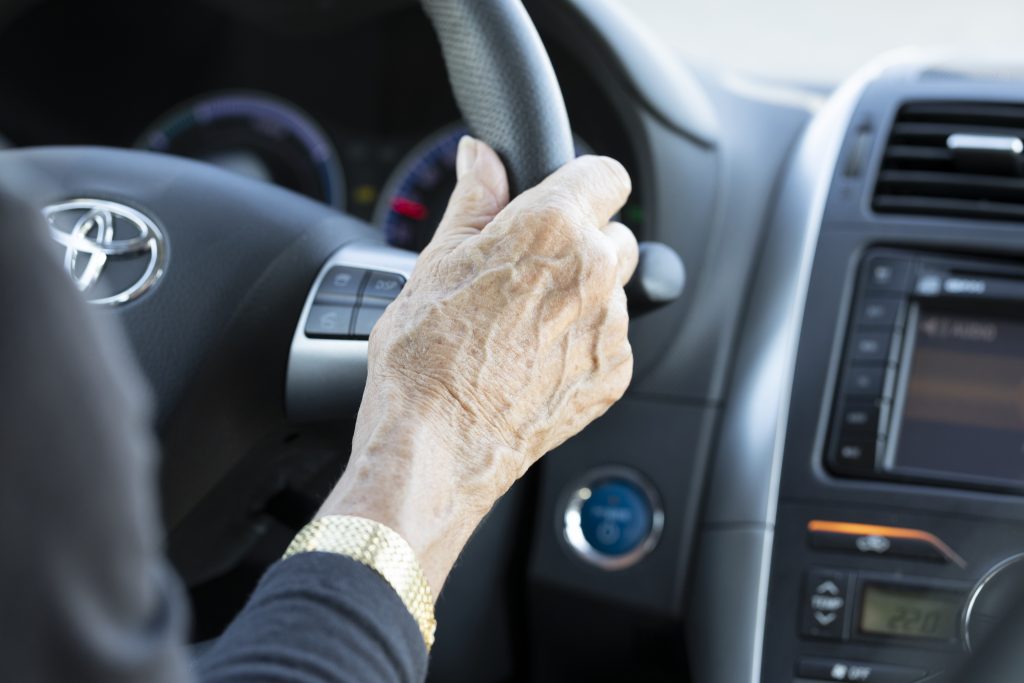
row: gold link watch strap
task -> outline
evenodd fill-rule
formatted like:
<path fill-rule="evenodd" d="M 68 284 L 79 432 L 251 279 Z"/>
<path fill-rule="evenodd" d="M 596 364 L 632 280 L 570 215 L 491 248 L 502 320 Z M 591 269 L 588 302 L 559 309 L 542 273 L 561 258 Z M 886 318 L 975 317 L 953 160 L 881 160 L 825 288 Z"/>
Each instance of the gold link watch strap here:
<path fill-rule="evenodd" d="M 365 518 L 353 516 L 325 516 L 317 519 L 306 525 L 295 537 L 282 558 L 306 552 L 324 552 L 342 555 L 357 561 L 376 571 L 392 586 L 418 625 L 428 650 L 432 647 L 436 628 L 432 591 L 423 574 L 414 552 L 407 542 L 396 532 L 384 525 Z"/>

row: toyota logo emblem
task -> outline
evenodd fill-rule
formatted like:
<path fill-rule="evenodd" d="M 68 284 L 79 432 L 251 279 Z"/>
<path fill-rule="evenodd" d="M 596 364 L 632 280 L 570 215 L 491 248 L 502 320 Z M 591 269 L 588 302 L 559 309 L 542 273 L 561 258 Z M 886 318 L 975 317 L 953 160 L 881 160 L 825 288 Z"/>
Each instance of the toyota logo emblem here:
<path fill-rule="evenodd" d="M 95 199 L 75 199 L 46 207 L 43 211 L 49 225 L 52 238 L 64 248 L 64 269 L 89 302 L 96 305 L 116 306 L 134 300 L 151 288 L 163 274 L 166 257 L 166 243 L 163 234 L 151 219 L 137 210 L 115 202 Z"/>

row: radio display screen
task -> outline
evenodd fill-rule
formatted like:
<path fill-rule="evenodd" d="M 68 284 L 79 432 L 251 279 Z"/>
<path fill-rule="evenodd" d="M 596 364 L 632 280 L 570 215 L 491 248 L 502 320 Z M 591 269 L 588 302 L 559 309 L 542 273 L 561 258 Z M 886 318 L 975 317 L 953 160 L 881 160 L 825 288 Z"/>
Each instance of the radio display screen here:
<path fill-rule="evenodd" d="M 937 640 L 952 640 L 957 637 L 963 595 L 956 592 L 895 585 L 865 584 L 863 590 L 859 626 L 863 634 Z"/>
<path fill-rule="evenodd" d="M 886 466 L 891 471 L 1019 488 L 1024 486 L 1024 321 L 1012 319 L 931 310 L 923 305 L 914 305 L 908 319 L 907 338 L 902 364 L 903 375 L 898 384 L 890 448 Z"/>

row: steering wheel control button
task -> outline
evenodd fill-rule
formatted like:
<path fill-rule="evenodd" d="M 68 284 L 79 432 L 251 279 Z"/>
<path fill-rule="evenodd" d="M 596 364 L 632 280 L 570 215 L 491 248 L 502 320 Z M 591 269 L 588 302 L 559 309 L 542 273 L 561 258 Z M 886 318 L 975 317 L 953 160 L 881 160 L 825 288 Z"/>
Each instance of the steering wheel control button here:
<path fill-rule="evenodd" d="M 850 582 L 849 573 L 839 571 L 816 569 L 808 572 L 805 584 L 804 599 L 802 609 L 802 633 L 806 636 L 835 640 L 842 640 L 846 638 L 846 622 L 847 604 Z"/>
<path fill-rule="evenodd" d="M 308 337 L 341 339 L 349 337 L 354 308 L 346 305 L 324 305 L 314 304 L 310 309 L 305 328 L 305 333 Z"/>
<path fill-rule="evenodd" d="M 910 667 L 882 664 L 866 663 L 832 659 L 816 658 L 804 658 L 797 663 L 796 673 L 799 678 L 816 681 L 831 681 L 857 683 L 915 683 L 927 676 L 927 671 Z"/>
<path fill-rule="evenodd" d="M 366 275 L 366 271 L 356 268 L 345 266 L 337 266 L 330 269 L 323 279 L 317 291 L 316 298 L 317 303 L 354 306 L 357 302 L 361 287 Z"/>
<path fill-rule="evenodd" d="M 359 309 L 355 319 L 353 331 L 353 336 L 360 338 L 368 338 L 373 327 L 384 313 L 385 308 L 378 306 L 368 306 L 364 303 Z"/>
<path fill-rule="evenodd" d="M 658 497 L 653 487 L 632 470 L 624 468 L 604 468 L 593 472 L 570 494 L 564 516 L 564 533 L 567 543 L 582 559 L 601 568 L 611 570 L 622 569 L 634 564 L 653 549 L 660 535 L 664 520 Z"/>
<path fill-rule="evenodd" d="M 376 305 L 382 308 L 395 299 L 401 291 L 405 284 L 405 278 L 399 274 L 380 272 L 371 272 L 362 296 L 362 305 L 367 307 Z"/>

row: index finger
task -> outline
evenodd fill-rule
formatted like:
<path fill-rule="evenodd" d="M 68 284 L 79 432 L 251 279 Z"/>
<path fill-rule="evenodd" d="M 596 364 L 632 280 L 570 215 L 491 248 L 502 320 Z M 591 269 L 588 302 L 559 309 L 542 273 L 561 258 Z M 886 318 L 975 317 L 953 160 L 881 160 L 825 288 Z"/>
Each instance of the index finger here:
<path fill-rule="evenodd" d="M 568 212 L 574 221 L 596 228 L 604 227 L 625 203 L 632 189 L 630 176 L 621 163 L 609 157 L 586 155 L 572 160 L 550 175 L 537 185 L 519 196 L 509 205 L 510 209 L 528 210 L 532 208 L 557 206 L 560 210 Z"/>

